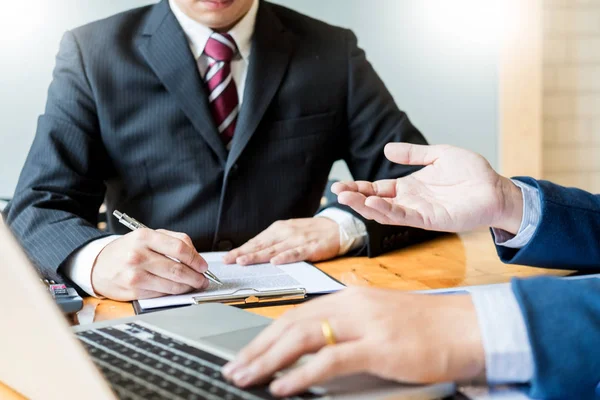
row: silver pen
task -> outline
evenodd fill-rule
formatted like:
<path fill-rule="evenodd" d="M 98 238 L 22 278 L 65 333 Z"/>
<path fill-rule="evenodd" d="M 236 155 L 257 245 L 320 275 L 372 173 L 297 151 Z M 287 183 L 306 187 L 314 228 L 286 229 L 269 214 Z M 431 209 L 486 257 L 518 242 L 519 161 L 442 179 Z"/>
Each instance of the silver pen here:
<path fill-rule="evenodd" d="M 118 220 L 121 224 L 133 231 L 142 228 L 148 228 L 145 225 L 133 218 L 117 210 L 112 213 Z M 214 274 L 207 270 L 203 275 L 208 279 L 213 282 L 219 285 L 224 285 Z M 167 256 L 169 258 L 175 261 L 180 262 L 180 261 L 171 257 Z"/>

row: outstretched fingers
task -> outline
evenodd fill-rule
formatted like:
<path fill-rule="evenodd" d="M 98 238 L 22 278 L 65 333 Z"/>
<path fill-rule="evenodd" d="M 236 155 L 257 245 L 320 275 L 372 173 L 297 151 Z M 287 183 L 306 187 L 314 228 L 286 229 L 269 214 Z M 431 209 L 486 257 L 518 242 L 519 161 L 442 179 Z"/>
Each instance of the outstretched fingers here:
<path fill-rule="evenodd" d="M 392 225 L 396 225 L 409 226 L 419 228 L 426 228 L 424 220 L 421 214 L 417 211 L 411 208 L 402 206 L 397 204 L 392 201 L 375 196 L 371 196 L 365 200 L 364 207 L 381 216 L 385 223 Z"/>
<path fill-rule="evenodd" d="M 344 192 L 351 192 L 360 193 L 366 196 L 394 197 L 396 192 L 395 187 L 396 183 L 396 179 L 390 179 L 386 180 L 382 180 L 373 182 L 365 181 L 336 182 L 332 187 L 332 192 L 338 195 Z"/>

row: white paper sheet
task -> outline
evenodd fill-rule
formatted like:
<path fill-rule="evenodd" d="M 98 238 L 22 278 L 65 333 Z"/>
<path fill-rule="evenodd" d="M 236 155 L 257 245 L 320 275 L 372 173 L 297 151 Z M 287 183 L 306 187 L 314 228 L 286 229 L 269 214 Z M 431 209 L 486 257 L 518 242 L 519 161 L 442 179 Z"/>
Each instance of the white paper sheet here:
<path fill-rule="evenodd" d="M 222 287 L 211 282 L 210 287 L 206 291 L 180 295 L 168 296 L 152 299 L 138 301 L 142 309 L 150 309 L 180 305 L 193 304 L 193 298 L 209 295 L 231 294 L 235 292 L 252 294 L 254 289 L 259 291 L 283 289 L 302 288 L 306 290 L 308 294 L 319 294 L 332 293 L 345 287 L 340 284 L 315 267 L 305 262 L 276 266 L 269 264 L 263 264 L 247 266 L 233 265 L 227 265 L 222 262 L 222 258 L 227 253 L 219 252 L 200 254 L 206 260 L 209 266 L 209 270 L 213 273 L 223 282 Z"/>

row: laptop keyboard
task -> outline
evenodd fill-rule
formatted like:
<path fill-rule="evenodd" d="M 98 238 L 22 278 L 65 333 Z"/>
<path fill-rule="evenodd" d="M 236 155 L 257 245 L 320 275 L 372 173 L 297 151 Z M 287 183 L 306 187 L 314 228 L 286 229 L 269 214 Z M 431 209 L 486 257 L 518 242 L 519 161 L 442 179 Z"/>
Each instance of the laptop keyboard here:
<path fill-rule="evenodd" d="M 228 361 L 138 324 L 128 323 L 100 329 L 95 329 L 77 333 L 78 338 L 83 343 L 94 362 L 108 381 L 119 398 L 137 400 L 168 399 L 195 400 L 252 400 L 273 399 L 265 386 L 244 390 L 240 389 L 225 381 L 219 370 Z M 315 398 L 311 395 L 292 398 L 299 399 Z"/>

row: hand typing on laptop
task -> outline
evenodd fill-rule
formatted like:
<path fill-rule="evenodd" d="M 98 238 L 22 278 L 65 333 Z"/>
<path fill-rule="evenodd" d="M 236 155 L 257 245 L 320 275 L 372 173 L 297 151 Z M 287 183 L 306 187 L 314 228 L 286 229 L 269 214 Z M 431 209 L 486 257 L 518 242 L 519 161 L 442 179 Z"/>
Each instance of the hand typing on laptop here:
<path fill-rule="evenodd" d="M 207 263 L 198 253 L 191 240 L 186 234 L 162 230 L 138 229 L 108 244 L 100 253 L 97 258 L 92 271 L 92 284 L 96 293 L 116 300 L 125 301 L 163 296 L 169 294 L 181 294 L 195 290 L 208 288 L 209 282 L 202 274 L 208 270 Z M 180 263 L 168 258 L 167 256 L 177 259 Z"/>
<path fill-rule="evenodd" d="M 311 360 L 271 383 L 271 392 L 278 396 L 288 396 L 335 377 L 365 372 L 384 378 L 404 382 L 423 383 L 466 380 L 478 376 L 485 369 L 485 357 L 474 306 L 469 295 L 432 296 L 407 294 L 392 290 L 349 288 L 339 293 L 315 300 L 289 312 L 270 326 L 252 343 L 239 354 L 237 360 L 223 369 L 224 376 L 243 388 L 263 382 L 276 372 L 290 366 L 303 354 L 318 352 Z M 323 321 L 329 321 L 331 335 L 329 344 Z"/>

